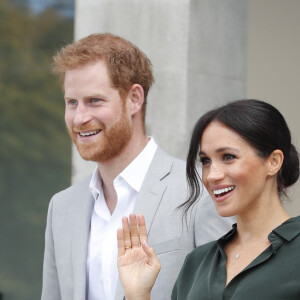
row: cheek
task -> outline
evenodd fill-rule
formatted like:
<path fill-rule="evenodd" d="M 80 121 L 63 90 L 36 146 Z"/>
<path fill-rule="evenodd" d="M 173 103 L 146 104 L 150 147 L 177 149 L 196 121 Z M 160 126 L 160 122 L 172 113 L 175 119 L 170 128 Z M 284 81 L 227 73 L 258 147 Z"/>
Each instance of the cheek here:
<path fill-rule="evenodd" d="M 207 181 L 208 171 L 209 173 L 208 169 L 204 168 L 202 168 L 202 181 L 207 190 L 208 190 L 208 179 Z"/>
<path fill-rule="evenodd" d="M 107 108 L 103 108 L 93 112 L 94 117 L 100 120 L 104 123 L 109 124 L 119 120 L 119 119 L 121 115 L 121 110 L 118 108 L 113 109 Z"/>
<path fill-rule="evenodd" d="M 70 113 L 66 111 L 64 117 L 65 122 L 68 127 L 72 122 L 72 117 Z"/>
<path fill-rule="evenodd" d="M 258 184 L 263 181 L 263 175 L 261 171 L 260 173 L 261 165 L 255 164 L 256 163 L 252 164 L 246 164 L 239 166 L 241 167 L 235 170 L 233 175 L 232 175 L 238 183 L 242 186 L 248 187 L 251 189 L 255 187 Z"/>

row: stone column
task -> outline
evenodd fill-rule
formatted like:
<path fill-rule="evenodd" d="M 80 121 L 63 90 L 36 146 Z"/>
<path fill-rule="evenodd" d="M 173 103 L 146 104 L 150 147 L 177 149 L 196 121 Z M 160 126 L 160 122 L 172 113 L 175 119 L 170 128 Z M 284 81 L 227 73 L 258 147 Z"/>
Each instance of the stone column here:
<path fill-rule="evenodd" d="M 247 29 L 247 0 L 149 0 L 145 1 L 137 0 L 76 0 L 75 19 L 75 40 L 93 33 L 100 32 L 111 32 L 127 39 L 135 44 L 145 52 L 152 62 L 156 81 L 149 95 L 146 122 L 147 130 L 165 150 L 178 157 L 185 158 L 191 130 L 195 122 L 205 111 L 227 101 L 245 97 L 246 51 Z M 94 164 L 83 162 L 74 148 L 73 155 L 73 183 L 91 172 Z"/>

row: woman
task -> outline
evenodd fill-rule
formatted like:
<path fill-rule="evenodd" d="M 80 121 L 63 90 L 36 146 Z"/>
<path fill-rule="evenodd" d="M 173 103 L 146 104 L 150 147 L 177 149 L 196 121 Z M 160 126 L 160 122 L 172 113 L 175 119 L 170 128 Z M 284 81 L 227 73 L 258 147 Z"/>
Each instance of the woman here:
<path fill-rule="evenodd" d="M 233 102 L 207 113 L 198 120 L 193 132 L 187 162 L 187 176 L 191 194 L 187 202 L 183 204 L 186 212 L 198 198 L 200 192 L 199 177 L 196 163 L 198 155 L 202 164 L 202 180 L 214 201 L 218 213 L 222 216 L 236 216 L 237 223 L 230 232 L 218 240 L 199 247 L 189 254 L 186 259 L 173 289 L 172 299 L 184 300 L 201 299 L 273 299 L 300 299 L 300 217 L 290 218 L 281 203 L 281 198 L 286 195 L 286 188 L 297 182 L 299 175 L 299 155 L 291 142 L 290 132 L 283 117 L 277 109 L 267 103 L 256 100 L 242 100 Z M 127 300 L 150 299 L 150 292 L 159 271 L 160 266 L 153 250 L 147 245 L 146 230 L 143 217 L 130 215 L 130 226 L 127 219 L 123 218 L 123 229 L 118 231 L 118 241 L 119 253 L 118 262 L 120 276 Z"/>

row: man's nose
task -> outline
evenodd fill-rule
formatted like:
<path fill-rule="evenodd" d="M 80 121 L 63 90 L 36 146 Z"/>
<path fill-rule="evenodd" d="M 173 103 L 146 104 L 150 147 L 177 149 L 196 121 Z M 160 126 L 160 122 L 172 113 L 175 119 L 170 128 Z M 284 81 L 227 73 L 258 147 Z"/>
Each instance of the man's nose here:
<path fill-rule="evenodd" d="M 83 104 L 78 104 L 77 108 L 76 109 L 74 120 L 74 124 L 75 126 L 79 126 L 88 122 L 92 119 L 92 116 L 87 106 Z"/>

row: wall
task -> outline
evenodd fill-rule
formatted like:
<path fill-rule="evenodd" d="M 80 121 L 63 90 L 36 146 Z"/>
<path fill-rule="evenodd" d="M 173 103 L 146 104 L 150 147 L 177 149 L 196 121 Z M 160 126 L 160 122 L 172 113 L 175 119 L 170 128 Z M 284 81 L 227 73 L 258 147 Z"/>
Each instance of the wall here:
<path fill-rule="evenodd" d="M 156 82 L 149 94 L 146 122 L 147 132 L 155 138 L 162 147 L 175 156 L 185 158 L 190 136 L 191 129 L 200 115 L 209 109 L 231 99 L 245 97 L 246 63 L 246 38 L 247 0 L 229 0 L 225 1 L 215 0 L 171 0 L 151 0 L 147 1 L 127 0 L 120 1 L 116 0 L 103 1 L 87 0 L 76 0 L 75 37 L 78 39 L 94 32 L 110 32 L 121 36 L 136 44 L 148 55 L 153 64 L 154 74 Z M 77 181 L 87 175 L 94 168 L 94 164 L 83 162 L 79 156 L 75 148 L 73 148 L 73 182 Z"/>
<path fill-rule="evenodd" d="M 248 0 L 248 20 L 247 75 L 247 97 L 262 99 L 272 104 L 278 108 L 284 116 L 290 128 L 295 146 L 300 150 L 300 124 L 299 120 L 300 106 L 300 86 L 299 82 L 300 78 L 300 1 L 296 0 Z M 300 192 L 300 180 L 289 191 L 289 195 L 293 203 L 286 201 L 286 208 L 292 216 L 300 214 L 300 200 L 298 196 Z"/>

